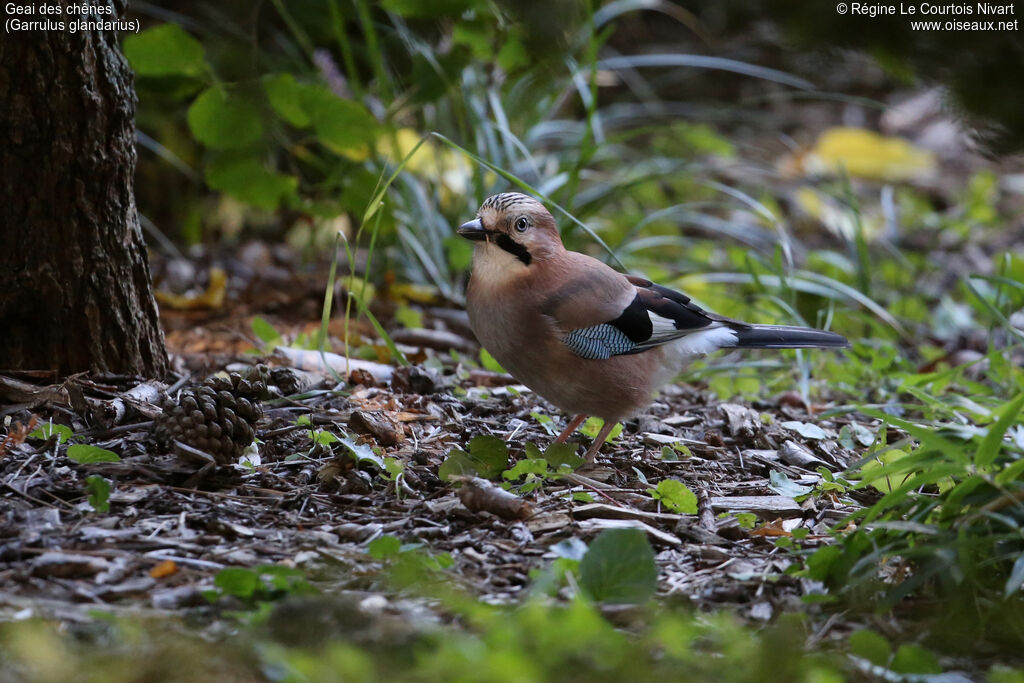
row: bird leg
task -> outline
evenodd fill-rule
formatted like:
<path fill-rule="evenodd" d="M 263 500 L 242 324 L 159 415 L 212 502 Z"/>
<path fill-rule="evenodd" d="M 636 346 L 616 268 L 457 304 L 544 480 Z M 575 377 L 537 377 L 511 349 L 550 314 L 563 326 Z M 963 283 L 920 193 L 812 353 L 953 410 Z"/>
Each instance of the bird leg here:
<path fill-rule="evenodd" d="M 587 416 L 582 414 L 580 414 L 573 417 L 568 423 L 565 429 L 554 439 L 554 443 L 564 443 L 568 438 L 583 422 Z"/>
<path fill-rule="evenodd" d="M 585 459 L 588 464 L 593 462 L 598 452 L 608 436 L 617 423 L 614 421 L 606 420 L 600 431 L 585 455 Z"/>

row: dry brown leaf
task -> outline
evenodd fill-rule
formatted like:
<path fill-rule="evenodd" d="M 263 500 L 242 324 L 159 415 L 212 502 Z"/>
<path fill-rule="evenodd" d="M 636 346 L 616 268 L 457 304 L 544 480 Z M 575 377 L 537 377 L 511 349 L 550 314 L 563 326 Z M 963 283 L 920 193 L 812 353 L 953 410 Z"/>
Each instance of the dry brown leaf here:
<path fill-rule="evenodd" d="M 175 574 L 179 571 L 175 561 L 167 559 L 162 561 L 149 570 L 149 574 L 152 578 L 159 579 L 166 578 Z"/>

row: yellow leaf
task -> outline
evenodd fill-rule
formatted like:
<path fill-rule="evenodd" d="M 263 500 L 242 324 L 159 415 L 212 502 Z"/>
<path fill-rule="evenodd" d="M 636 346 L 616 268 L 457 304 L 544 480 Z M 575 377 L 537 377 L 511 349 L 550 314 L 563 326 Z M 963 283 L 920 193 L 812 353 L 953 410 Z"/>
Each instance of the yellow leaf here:
<path fill-rule="evenodd" d="M 834 127 L 822 133 L 814 147 L 802 158 L 802 167 L 805 175 L 836 175 L 844 171 L 851 176 L 872 180 L 891 182 L 919 179 L 935 172 L 936 161 L 933 153 L 915 146 L 903 139 L 883 136 L 865 129 L 846 127 Z"/>
<path fill-rule="evenodd" d="M 159 291 L 155 292 L 155 296 L 159 303 L 172 308 L 185 310 L 204 309 L 219 309 L 223 307 L 226 292 L 227 276 L 224 270 L 219 268 L 211 268 L 209 274 L 209 285 L 205 291 L 197 295 L 181 295 Z"/>

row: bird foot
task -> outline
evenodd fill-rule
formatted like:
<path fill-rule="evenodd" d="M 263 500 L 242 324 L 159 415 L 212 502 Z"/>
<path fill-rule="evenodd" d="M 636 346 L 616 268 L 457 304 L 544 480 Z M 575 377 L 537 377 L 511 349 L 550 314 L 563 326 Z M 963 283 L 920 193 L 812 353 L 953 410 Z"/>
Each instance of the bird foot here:
<path fill-rule="evenodd" d="M 585 415 L 575 415 L 568 423 L 564 430 L 555 438 L 554 443 L 564 443 L 568 438 L 583 422 L 587 416 Z"/>

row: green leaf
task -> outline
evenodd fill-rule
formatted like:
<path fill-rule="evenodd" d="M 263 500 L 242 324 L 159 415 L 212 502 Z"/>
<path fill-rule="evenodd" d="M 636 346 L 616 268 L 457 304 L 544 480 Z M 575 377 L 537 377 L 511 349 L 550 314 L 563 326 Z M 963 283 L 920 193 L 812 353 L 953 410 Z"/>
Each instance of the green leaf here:
<path fill-rule="evenodd" d="M 579 468 L 585 463 L 585 459 L 576 454 L 577 448 L 577 444 L 571 443 L 551 443 L 545 451 L 543 457 L 547 462 L 551 469 L 557 470 L 564 465 L 574 470 Z"/>
<path fill-rule="evenodd" d="M 910 644 L 904 644 L 899 647 L 889 668 L 896 673 L 911 674 L 941 674 L 943 670 L 936 656 L 931 652 L 919 646 Z"/>
<path fill-rule="evenodd" d="M 384 466 L 391 480 L 394 481 L 398 476 L 404 472 L 405 465 L 403 461 L 393 457 L 384 458 Z"/>
<path fill-rule="evenodd" d="M 780 423 L 780 426 L 796 432 L 805 438 L 810 439 L 824 439 L 828 438 L 827 434 L 819 427 L 813 424 L 797 421 L 786 421 Z"/>
<path fill-rule="evenodd" d="M 469 445 L 469 453 L 473 461 L 479 476 L 489 479 L 499 476 L 508 466 L 508 451 L 507 446 L 501 438 L 487 435 L 480 435 L 472 438 Z"/>
<path fill-rule="evenodd" d="M 585 491 L 578 491 L 573 493 L 572 498 L 573 502 L 587 503 L 591 503 L 595 500 L 593 496 L 589 493 Z"/>
<path fill-rule="evenodd" d="M 86 480 L 86 487 L 88 494 L 88 501 L 93 510 L 99 513 L 104 513 L 109 512 L 110 507 L 109 502 L 109 495 L 111 491 L 111 483 L 102 477 L 97 475 L 90 475 Z"/>
<path fill-rule="evenodd" d="M 258 574 L 252 570 L 238 567 L 229 567 L 218 572 L 214 579 L 214 584 L 222 593 L 243 599 L 250 599 L 262 586 Z"/>
<path fill-rule="evenodd" d="M 254 316 L 251 322 L 251 328 L 256 337 L 266 345 L 277 345 L 281 340 L 281 335 L 272 325 L 263 318 L 259 316 Z"/>
<path fill-rule="evenodd" d="M 477 475 L 476 464 L 471 458 L 469 454 L 459 449 L 453 449 L 439 467 L 438 472 L 438 476 L 442 481 L 446 481 L 450 480 L 452 476 L 472 476 Z"/>
<path fill-rule="evenodd" d="M 530 414 L 532 418 L 539 423 L 548 435 L 556 435 L 557 431 L 554 425 L 554 420 L 549 416 L 533 410 Z"/>
<path fill-rule="evenodd" d="M 39 426 L 28 435 L 28 438 L 41 439 L 48 439 L 55 434 L 57 438 L 57 444 L 63 444 L 74 435 L 71 427 L 61 424 L 48 422 Z"/>
<path fill-rule="evenodd" d="M 382 560 L 398 554 L 401 549 L 401 541 L 397 537 L 390 535 L 384 535 L 378 537 L 368 544 L 367 551 L 370 556 L 377 560 Z"/>
<path fill-rule="evenodd" d="M 608 529 L 601 532 L 591 544 L 580 564 L 580 585 L 594 600 L 602 602 L 639 604 L 648 601 L 656 592 L 658 571 L 654 555 L 644 532 L 638 529 Z"/>
<path fill-rule="evenodd" d="M 177 25 L 172 23 L 166 23 L 124 38 L 123 48 L 124 53 L 136 73 L 141 76 L 200 76 L 208 72 L 208 66 L 204 58 L 204 51 L 201 44 Z"/>
<path fill-rule="evenodd" d="M 527 459 L 519 460 L 511 469 L 502 472 L 502 478 L 513 481 L 523 477 L 529 474 L 533 474 L 542 477 L 547 473 L 547 462 L 543 459 Z"/>
<path fill-rule="evenodd" d="M 480 358 L 482 366 L 487 370 L 499 373 L 506 373 L 503 367 L 498 362 L 485 348 L 481 348 L 480 353 Z"/>
<path fill-rule="evenodd" d="M 373 451 L 373 449 L 367 444 L 360 444 L 348 437 L 338 439 L 352 454 L 358 463 L 365 462 L 369 462 L 375 465 L 383 471 L 385 468 L 384 461 L 382 457 Z"/>
<path fill-rule="evenodd" d="M 592 439 L 597 437 L 601 429 L 604 425 L 604 420 L 597 417 L 589 417 L 580 428 L 579 431 Z M 623 431 L 623 425 L 619 422 L 611 431 L 605 441 L 614 441 Z"/>
<path fill-rule="evenodd" d="M 748 530 L 752 529 L 756 526 L 757 518 L 756 514 L 752 513 L 736 513 L 735 517 L 740 527 Z"/>
<path fill-rule="evenodd" d="M 364 147 L 377 138 L 379 125 L 372 115 L 361 103 L 340 98 L 324 86 L 302 86 L 302 104 L 309 117 L 317 137 L 323 144 L 333 151 L 341 153 L 354 151 Z"/>
<path fill-rule="evenodd" d="M 685 514 L 697 514 L 697 497 L 687 486 L 677 479 L 663 479 L 655 489 L 648 489 L 649 493 L 656 499 L 661 501 L 663 505 L 673 511 Z"/>
<path fill-rule="evenodd" d="M 289 123 L 297 127 L 304 128 L 310 126 L 312 122 L 311 118 L 302 103 L 303 87 L 298 83 L 293 75 L 288 73 L 267 75 L 264 79 L 263 84 L 272 108 L 284 119 Z"/>
<path fill-rule="evenodd" d="M 1009 428 L 1016 420 L 1024 404 L 1024 391 L 1011 401 L 1000 408 L 1000 418 L 990 426 L 978 449 L 976 456 L 976 463 L 978 467 L 986 467 L 994 462 L 1000 449 L 1004 435 Z"/>
<path fill-rule="evenodd" d="M 865 629 L 853 632 L 849 638 L 849 646 L 851 654 L 866 660 L 877 666 L 887 667 L 892 653 L 891 646 L 885 637 L 873 631 Z"/>
<path fill-rule="evenodd" d="M 322 446 L 329 446 L 334 443 L 337 443 L 340 439 L 334 434 L 326 430 L 317 429 L 315 430 L 311 430 L 311 440 L 316 444 Z"/>
<path fill-rule="evenodd" d="M 205 171 L 206 182 L 211 189 L 222 191 L 243 202 L 257 208 L 269 211 L 275 209 L 285 200 L 295 196 L 298 185 L 298 179 L 292 176 L 281 174 L 266 168 L 262 163 L 250 158 L 240 158 L 222 157 L 209 164 Z"/>
<path fill-rule="evenodd" d="M 800 485 L 794 482 L 784 473 L 772 470 L 770 473 L 768 487 L 780 495 L 794 498 L 808 494 L 813 490 L 813 487 Z"/>
<path fill-rule="evenodd" d="M 68 447 L 67 452 L 67 457 L 81 464 L 87 464 L 103 462 L 118 462 L 121 460 L 119 456 L 111 451 L 91 445 L 77 444 Z"/>
<path fill-rule="evenodd" d="M 394 314 L 394 319 L 405 328 L 414 329 L 423 328 L 423 316 L 419 311 L 408 306 L 403 305 L 398 307 Z"/>
<path fill-rule="evenodd" d="M 197 140 L 206 146 L 216 149 L 238 149 L 246 147 L 259 140 L 262 135 L 262 125 L 258 114 L 254 107 L 230 97 L 220 88 L 212 87 L 202 92 L 188 109 L 187 118 L 190 129 Z"/>

